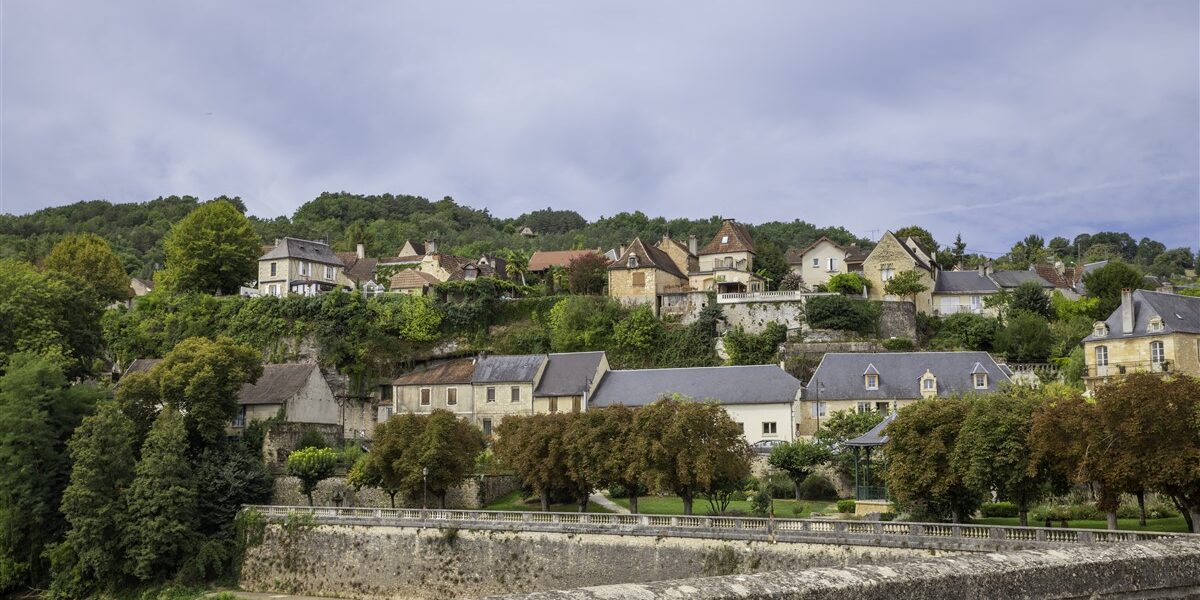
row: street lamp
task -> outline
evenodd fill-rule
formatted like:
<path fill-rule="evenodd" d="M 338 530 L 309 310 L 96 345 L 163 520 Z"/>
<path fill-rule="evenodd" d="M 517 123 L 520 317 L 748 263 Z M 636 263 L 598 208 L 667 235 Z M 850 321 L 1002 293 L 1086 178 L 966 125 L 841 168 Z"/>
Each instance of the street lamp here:
<path fill-rule="evenodd" d="M 428 467 L 422 467 L 423 485 L 423 497 L 422 506 L 423 510 L 427 508 L 427 479 L 429 472 Z"/>

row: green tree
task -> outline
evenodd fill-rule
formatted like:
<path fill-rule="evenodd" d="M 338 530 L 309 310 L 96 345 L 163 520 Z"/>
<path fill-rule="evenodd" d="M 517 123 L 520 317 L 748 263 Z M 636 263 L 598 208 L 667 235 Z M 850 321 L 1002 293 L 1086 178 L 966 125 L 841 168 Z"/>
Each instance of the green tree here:
<path fill-rule="evenodd" d="M 151 374 L 157 381 L 163 403 L 175 403 L 186 415 L 187 427 L 195 442 L 202 444 L 213 444 L 223 437 L 226 424 L 237 415 L 237 396 L 243 384 L 256 382 L 262 373 L 261 355 L 248 345 L 238 343 L 227 337 L 219 337 L 216 341 L 203 338 L 190 338 L 180 343 L 151 370 Z"/>
<path fill-rule="evenodd" d="M 117 256 L 107 242 L 99 236 L 91 233 L 80 233 L 68 236 L 55 245 L 46 259 L 44 265 L 46 269 L 64 272 L 83 280 L 93 287 L 99 297 L 111 301 L 126 300 L 130 295 L 130 279 Z"/>
<path fill-rule="evenodd" d="M 907 238 L 912 237 L 928 252 L 936 251 L 939 247 L 933 236 L 928 230 L 916 225 L 912 225 L 895 230 L 894 236 L 903 242 Z"/>
<path fill-rule="evenodd" d="M 570 416 L 563 414 L 537 414 L 530 416 L 507 416 L 496 429 L 497 438 L 492 447 L 497 460 L 517 473 L 527 487 L 540 497 L 542 511 L 548 511 L 552 496 L 574 490 L 568 465 L 565 438 Z"/>
<path fill-rule="evenodd" d="M 1189 248 L 1175 248 L 1158 254 L 1150 263 L 1149 274 L 1161 277 L 1168 277 L 1185 275 L 1186 270 L 1195 267 L 1194 256 Z"/>
<path fill-rule="evenodd" d="M 301 491 L 306 497 L 310 506 L 314 506 L 313 493 L 320 481 L 332 476 L 338 460 L 337 452 L 328 448 L 306 448 L 295 451 L 288 455 L 286 463 L 286 473 L 299 479 Z"/>
<path fill-rule="evenodd" d="M 987 351 L 992 349 L 1000 324 L 996 318 L 984 315 L 971 313 L 957 313 L 941 318 L 936 335 L 932 341 L 933 345 L 940 349 Z"/>
<path fill-rule="evenodd" d="M 825 287 L 830 292 L 838 293 L 846 295 L 861 296 L 865 288 L 869 288 L 869 282 L 863 276 L 858 273 L 842 273 L 830 277 Z"/>
<path fill-rule="evenodd" d="M 509 250 L 504 255 L 505 263 L 505 271 L 510 279 L 519 279 L 522 286 L 527 285 L 526 281 L 526 277 L 529 273 L 529 255 L 519 250 Z"/>
<path fill-rule="evenodd" d="M 386 422 L 377 424 L 374 433 L 374 443 L 371 449 L 351 472 L 350 479 L 356 485 L 365 485 L 380 489 L 389 495 L 391 508 L 396 508 L 395 496 L 402 492 L 414 494 L 420 491 L 413 475 L 414 467 L 419 461 L 416 443 L 422 433 L 427 416 L 407 413 L 393 416 Z"/>
<path fill-rule="evenodd" d="M 99 356 L 101 348 L 100 321 L 102 306 L 93 289 L 74 276 L 56 271 L 41 273 L 25 262 L 13 260 L 0 260 L 0 365 L 7 363 L 11 354 L 22 351 L 33 351 L 64 364 L 68 377 L 82 376 L 91 372 L 93 360 Z"/>
<path fill-rule="evenodd" d="M 420 448 L 417 466 L 428 471 L 426 482 L 429 490 L 439 499 L 439 508 L 445 508 L 446 495 L 450 488 L 460 483 L 474 471 L 477 457 L 484 450 L 485 442 L 482 431 L 477 427 L 456 417 L 451 411 L 438 409 L 431 412 L 418 442 Z"/>
<path fill-rule="evenodd" d="M 233 203 L 226 200 L 215 200 L 199 206 L 176 224 L 162 241 L 167 263 L 160 284 L 166 289 L 178 292 L 191 291 L 237 295 L 239 287 L 257 278 L 257 260 L 261 253 L 259 238 L 252 224 Z"/>
<path fill-rule="evenodd" d="M 603 349 L 610 346 L 613 334 L 613 329 L 620 316 L 620 307 L 613 298 L 590 296 L 570 296 L 558 301 L 549 311 L 549 322 L 551 345 L 554 352 L 567 352 Z"/>
<path fill-rule="evenodd" d="M 828 446 L 820 442 L 798 439 L 792 442 L 776 446 L 771 452 L 768 459 L 770 466 L 787 472 L 795 485 L 795 499 L 801 500 L 801 484 L 812 472 L 815 468 L 832 460 L 832 454 Z"/>
<path fill-rule="evenodd" d="M 886 415 L 879 411 L 859 412 L 851 410 L 845 410 L 832 413 L 820 421 L 820 426 L 814 434 L 814 439 L 831 449 L 831 464 L 844 476 L 852 476 L 854 469 L 854 451 L 843 445 L 845 441 L 865 434 L 882 421 Z M 881 472 L 872 464 L 871 471 Z"/>
<path fill-rule="evenodd" d="M 954 264 L 960 269 L 966 268 L 964 264 L 964 259 L 966 255 L 966 248 L 967 246 L 962 239 L 961 232 L 956 234 L 955 242 L 952 247 L 951 254 Z"/>
<path fill-rule="evenodd" d="M 631 512 L 636 514 L 638 510 L 638 495 L 641 490 L 645 462 L 637 449 L 633 410 L 621 405 L 615 405 L 586 411 L 576 416 L 567 434 L 565 442 L 569 475 L 575 480 L 592 482 L 597 488 L 620 489 L 627 493 Z"/>
<path fill-rule="evenodd" d="M 648 305 L 641 305 L 632 310 L 613 327 L 613 338 L 617 350 L 621 354 L 623 363 L 636 366 L 650 366 L 654 361 L 654 355 L 660 346 L 665 335 L 665 328 L 662 322 Z"/>
<path fill-rule="evenodd" d="M 374 329 L 383 334 L 397 337 L 408 342 L 425 343 L 435 341 L 441 337 L 442 314 L 435 305 L 432 299 L 426 296 L 410 295 L 392 295 L 388 294 L 366 303 L 371 316 Z"/>
<path fill-rule="evenodd" d="M 576 294 L 601 294 L 607 284 L 607 271 L 608 259 L 602 255 L 594 254 L 588 254 L 571 259 L 566 269 L 568 277 L 570 292 Z"/>
<path fill-rule="evenodd" d="M 1119 262 L 1112 262 L 1083 276 L 1083 283 L 1087 291 L 1087 296 L 1098 300 L 1095 312 L 1091 315 L 1094 320 L 1105 320 L 1120 306 L 1122 288 L 1137 289 L 1145 287 L 1142 275 L 1131 266 Z"/>
<path fill-rule="evenodd" d="M 1053 319 L 1055 315 L 1050 298 L 1043 289 L 1041 285 L 1035 281 L 1026 281 L 1021 284 L 1013 291 L 1009 306 L 1011 311 L 1024 311 L 1039 315 L 1047 319 Z"/>
<path fill-rule="evenodd" d="M 916 297 L 930 288 L 921 281 L 921 276 L 919 272 L 915 270 L 908 270 L 896 273 L 893 277 L 886 282 L 884 290 L 886 294 L 907 297 L 916 305 Z"/>
<path fill-rule="evenodd" d="M 787 339 L 787 326 L 777 322 L 772 322 L 767 324 L 763 332 L 759 334 L 748 334 L 739 326 L 728 332 L 723 338 L 726 350 L 730 357 L 730 364 L 737 365 L 752 365 L 773 363 L 779 351 L 779 346 Z"/>
<path fill-rule="evenodd" d="M 760 241 L 756 246 L 756 253 L 754 259 L 754 265 L 756 269 L 756 273 L 766 281 L 770 289 L 778 289 L 779 284 L 791 271 L 783 251 L 776 245 L 769 241 Z"/>
<path fill-rule="evenodd" d="M 995 348 L 1013 362 L 1043 362 L 1048 358 L 1054 345 L 1055 340 L 1048 323 L 1042 316 L 1022 311 L 1011 315 L 1006 324 L 996 333 Z"/>
<path fill-rule="evenodd" d="M 963 399 L 949 398 L 918 401 L 901 409 L 887 428 L 889 438 L 883 449 L 889 461 L 885 476 L 890 493 L 894 494 L 897 504 L 921 518 L 925 517 L 943 519 L 948 516 L 956 523 L 960 523 L 973 514 L 981 502 L 982 491 L 968 484 L 961 471 L 955 468 L 953 454 L 960 431 L 970 411 L 970 403 Z"/>
<path fill-rule="evenodd" d="M 188 443 L 183 416 L 176 408 L 169 406 L 161 410 L 146 438 L 127 497 L 128 515 L 123 537 L 130 573 L 141 581 L 159 580 L 172 575 L 196 547 L 198 538 L 196 531 L 197 515 L 197 494 L 192 477 L 192 469 L 187 457 Z"/>
<path fill-rule="evenodd" d="M 970 488 L 997 492 L 1000 498 L 1014 502 L 1017 506 L 1021 525 L 1027 527 L 1029 507 L 1042 496 L 1048 488 L 1048 477 L 1044 468 L 1032 459 L 1033 453 L 1030 437 L 1033 415 L 1042 398 L 1028 388 L 1009 387 L 1001 393 L 982 397 L 971 403 L 970 409 L 955 443 L 953 458 L 955 470 L 962 473 L 963 481 Z"/>

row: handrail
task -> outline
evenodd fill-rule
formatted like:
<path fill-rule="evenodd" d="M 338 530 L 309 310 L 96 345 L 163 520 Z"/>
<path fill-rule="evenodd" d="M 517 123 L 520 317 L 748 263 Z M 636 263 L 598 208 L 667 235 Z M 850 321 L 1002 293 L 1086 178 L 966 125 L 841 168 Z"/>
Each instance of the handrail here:
<path fill-rule="evenodd" d="M 771 539 L 836 543 L 856 542 L 873 545 L 911 545 L 915 543 L 940 546 L 948 544 L 1029 547 L 1042 544 L 1109 543 L 1192 536 L 1197 534 L 1117 530 L 1077 529 L 964 524 L 868 521 L 817 519 L 774 519 L 750 517 L 653 515 L 645 514 L 530 512 L 475 510 L 411 509 L 246 505 L 243 510 L 254 509 L 270 520 L 282 520 L 294 515 L 312 515 L 319 524 L 418 527 L 456 527 L 501 530 L 628 534 L 724 539 Z"/>

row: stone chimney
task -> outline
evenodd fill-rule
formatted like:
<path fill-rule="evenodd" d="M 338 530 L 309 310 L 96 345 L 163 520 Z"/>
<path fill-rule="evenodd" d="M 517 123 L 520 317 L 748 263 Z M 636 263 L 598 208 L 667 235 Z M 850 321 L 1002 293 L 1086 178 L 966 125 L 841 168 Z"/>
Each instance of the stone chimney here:
<path fill-rule="evenodd" d="M 690 254 L 694 256 L 698 255 L 698 238 L 694 235 L 688 235 L 688 249 Z"/>
<path fill-rule="evenodd" d="M 1132 297 L 1133 293 L 1130 288 L 1123 288 L 1121 294 L 1121 303 L 1120 307 L 1122 327 L 1122 333 L 1127 334 L 1133 334 L 1135 319 L 1133 301 Z"/>
<path fill-rule="evenodd" d="M 357 243 L 356 248 L 356 254 L 359 259 L 365 259 L 365 245 L 362 243 Z"/>
<path fill-rule="evenodd" d="M 1156 291 L 1162 293 L 1171 294 L 1175 294 L 1175 288 L 1174 284 L 1169 281 L 1167 281 L 1160 284 Z"/>
<path fill-rule="evenodd" d="M 619 244 L 618 249 L 618 259 L 626 253 L 627 247 L 625 244 Z"/>
<path fill-rule="evenodd" d="M 437 246 L 437 242 L 434 240 L 425 240 L 425 251 L 427 255 L 431 255 L 438 254 Z"/>

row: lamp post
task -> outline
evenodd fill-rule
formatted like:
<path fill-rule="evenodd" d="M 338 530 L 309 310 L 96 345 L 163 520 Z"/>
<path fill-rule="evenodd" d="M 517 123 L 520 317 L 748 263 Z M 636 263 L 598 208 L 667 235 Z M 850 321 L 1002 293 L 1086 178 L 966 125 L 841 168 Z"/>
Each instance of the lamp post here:
<path fill-rule="evenodd" d="M 423 510 L 427 508 L 427 479 L 429 471 L 428 467 L 422 467 L 423 485 L 423 497 L 422 506 Z"/>

